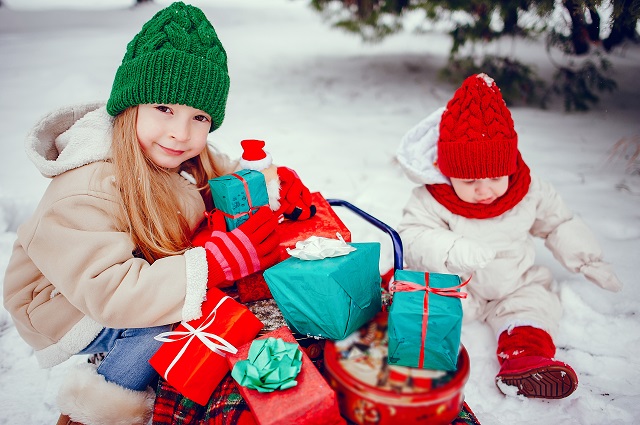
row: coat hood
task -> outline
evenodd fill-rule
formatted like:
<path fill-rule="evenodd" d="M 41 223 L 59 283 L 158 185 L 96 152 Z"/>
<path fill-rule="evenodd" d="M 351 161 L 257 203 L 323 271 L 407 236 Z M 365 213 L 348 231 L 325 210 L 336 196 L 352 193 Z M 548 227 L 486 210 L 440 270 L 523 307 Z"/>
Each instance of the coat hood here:
<path fill-rule="evenodd" d="M 446 107 L 441 107 L 429 115 L 407 132 L 403 138 L 397 151 L 396 156 L 403 170 L 409 179 L 414 182 L 420 184 L 450 184 L 450 180 L 440 172 L 436 166 L 437 154 L 437 143 L 439 136 L 439 128 L 440 120 Z"/>
<path fill-rule="evenodd" d="M 92 103 L 63 107 L 52 112 L 40 119 L 28 135 L 25 141 L 25 147 L 27 155 L 44 177 L 52 177 L 93 162 L 109 159 L 112 136 L 113 117 L 108 114 L 103 103 Z"/>

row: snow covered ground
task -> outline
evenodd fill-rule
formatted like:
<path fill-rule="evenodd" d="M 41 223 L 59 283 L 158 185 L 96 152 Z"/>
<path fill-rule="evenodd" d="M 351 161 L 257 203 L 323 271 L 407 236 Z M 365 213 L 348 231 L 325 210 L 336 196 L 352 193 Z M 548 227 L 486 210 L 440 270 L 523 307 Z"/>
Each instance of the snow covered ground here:
<path fill-rule="evenodd" d="M 393 158 L 402 135 L 431 111 L 445 104 L 456 88 L 438 81 L 437 72 L 445 64 L 450 42 L 446 35 L 397 35 L 378 45 L 362 44 L 359 39 L 328 27 L 303 1 L 271 0 L 202 0 L 193 3 L 205 10 L 228 52 L 231 87 L 227 114 L 223 127 L 210 136 L 211 141 L 233 156 L 239 155 L 241 138 L 263 138 L 276 161 L 296 169 L 310 188 L 329 197 L 345 199 L 395 227 L 412 186 Z M 640 176 L 628 157 L 640 144 L 640 46 L 628 46 L 612 58 L 619 91 L 603 97 L 601 103 L 589 113 L 566 114 L 561 108 L 546 110 L 518 107 L 512 109 L 524 159 L 534 171 L 552 182 L 568 203 L 593 228 L 626 288 L 619 294 L 607 293 L 579 276 L 565 271 L 540 244 L 539 261 L 554 270 L 565 310 L 560 329 L 557 358 L 570 363 L 580 376 L 579 389 L 566 400 L 545 401 L 503 396 L 492 382 L 499 367 L 495 358 L 495 338 L 484 323 L 465 326 L 462 339 L 471 356 L 471 376 L 465 390 L 466 400 L 484 425 L 539 424 L 632 424 L 640 422 L 640 293 L 637 282 L 640 253 Z M 0 277 L 4 272 L 18 225 L 31 213 L 48 183 L 26 158 L 22 142 L 29 128 L 45 112 L 64 104 L 107 98 L 127 42 L 166 0 L 130 9 L 132 0 L 105 1 L 54 0 L 4 0 L 0 12 L 0 171 Z M 58 418 L 54 395 L 66 370 L 77 358 L 51 370 L 39 370 L 31 349 L 19 338 L 7 312 L 0 307 L 0 424 L 50 424 Z M 386 270 L 392 263 L 391 245 L 386 235 L 346 211 L 337 210 L 352 231 L 354 241 L 379 240 L 383 245 L 381 269 Z M 538 66 L 542 74 L 550 73 L 543 47 L 535 43 L 518 43 L 515 50 Z M 627 140 L 626 154 L 611 154 L 615 143 Z"/>

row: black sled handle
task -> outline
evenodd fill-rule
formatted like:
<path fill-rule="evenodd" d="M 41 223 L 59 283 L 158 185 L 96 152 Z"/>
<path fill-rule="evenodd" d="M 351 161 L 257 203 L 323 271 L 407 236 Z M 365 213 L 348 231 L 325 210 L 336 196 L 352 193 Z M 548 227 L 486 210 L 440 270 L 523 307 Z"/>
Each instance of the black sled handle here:
<path fill-rule="evenodd" d="M 361 217 L 371 224 L 388 234 L 391 238 L 394 250 L 394 270 L 403 270 L 403 248 L 401 239 L 398 233 L 393 228 L 354 205 L 344 200 L 338 199 L 326 199 L 331 206 L 341 206 L 345 207 Z"/>

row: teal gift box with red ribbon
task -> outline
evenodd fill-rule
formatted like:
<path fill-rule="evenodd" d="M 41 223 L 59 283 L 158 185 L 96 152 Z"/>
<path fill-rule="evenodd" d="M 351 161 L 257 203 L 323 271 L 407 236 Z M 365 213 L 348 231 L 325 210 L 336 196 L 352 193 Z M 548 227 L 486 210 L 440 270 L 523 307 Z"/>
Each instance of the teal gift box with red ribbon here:
<path fill-rule="evenodd" d="M 455 371 L 460 347 L 462 316 L 461 298 L 466 298 L 466 293 L 459 291 L 468 281 L 462 283 L 458 275 L 401 270 L 396 270 L 390 288 L 393 297 L 388 318 L 388 364 L 434 370 Z"/>
<path fill-rule="evenodd" d="M 261 206 L 267 205 L 269 202 L 265 178 L 261 172 L 253 170 L 244 169 L 236 172 L 209 180 L 212 195 L 215 208 L 223 213 L 228 231 L 233 230 L 246 221 Z"/>

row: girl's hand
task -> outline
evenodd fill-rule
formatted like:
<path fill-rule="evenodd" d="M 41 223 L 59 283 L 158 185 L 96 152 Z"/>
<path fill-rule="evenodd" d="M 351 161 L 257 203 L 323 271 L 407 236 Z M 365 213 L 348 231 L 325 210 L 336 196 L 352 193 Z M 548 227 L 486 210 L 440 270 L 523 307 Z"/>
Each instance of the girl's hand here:
<path fill-rule="evenodd" d="M 234 281 L 248 275 L 265 269 L 276 263 L 279 257 L 279 237 L 275 230 L 277 223 L 277 217 L 266 205 L 258 209 L 248 220 L 237 228 L 229 232 L 214 229 L 208 227 L 200 231 L 193 239 L 194 246 L 203 246 L 206 250 L 209 275 L 208 287 L 217 286 L 224 281 Z"/>

